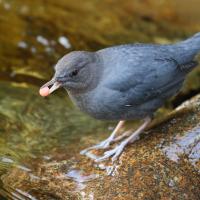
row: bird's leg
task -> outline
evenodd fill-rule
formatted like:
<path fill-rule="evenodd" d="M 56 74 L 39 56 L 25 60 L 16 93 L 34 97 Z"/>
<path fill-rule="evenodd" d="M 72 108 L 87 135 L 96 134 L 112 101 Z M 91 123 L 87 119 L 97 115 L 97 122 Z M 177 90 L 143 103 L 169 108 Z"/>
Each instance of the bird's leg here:
<path fill-rule="evenodd" d="M 95 149 L 105 149 L 109 147 L 110 145 L 114 140 L 114 138 L 117 133 L 123 125 L 125 122 L 126 121 L 120 121 L 117 125 L 116 127 L 109 137 L 105 140 L 96 145 L 93 146 L 85 149 L 80 152 L 82 155 L 87 153 L 89 151 Z"/>
<path fill-rule="evenodd" d="M 137 140 L 139 135 L 141 134 L 139 133 L 142 133 L 149 123 L 150 123 L 151 119 L 150 117 L 146 118 L 145 119 L 145 120 L 143 124 L 134 132 L 127 138 L 118 145 L 113 149 L 105 152 L 104 155 L 105 156 L 100 157 L 95 160 L 97 162 L 103 161 L 112 156 L 112 162 L 113 162 L 118 159 L 118 158 L 123 151 L 123 150 L 127 144 L 132 143 L 136 140 Z"/>
<path fill-rule="evenodd" d="M 133 130 L 127 130 L 129 131 L 125 131 L 122 135 L 120 135 L 112 140 L 114 141 L 112 142 L 116 142 L 120 141 L 125 138 L 131 135 L 132 131 Z"/>

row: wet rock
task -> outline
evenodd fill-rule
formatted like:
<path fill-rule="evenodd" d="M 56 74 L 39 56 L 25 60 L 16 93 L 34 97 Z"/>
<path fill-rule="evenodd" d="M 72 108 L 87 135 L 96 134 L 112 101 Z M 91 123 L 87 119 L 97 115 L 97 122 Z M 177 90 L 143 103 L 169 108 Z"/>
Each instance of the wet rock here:
<path fill-rule="evenodd" d="M 128 199 L 139 199 L 143 200 L 148 199 L 171 199 L 198 200 L 200 192 L 199 183 L 200 185 L 200 126 L 199 122 L 200 118 L 200 94 L 189 101 L 187 101 L 170 114 L 154 122 L 138 141 L 126 148 L 125 152 L 121 156 L 118 163 L 113 164 L 109 161 L 102 163 L 95 163 L 88 158 L 80 155 L 78 151 L 85 146 L 87 146 L 97 142 L 97 135 L 96 131 L 92 137 L 84 133 L 79 141 L 75 140 L 70 144 L 63 146 L 65 143 L 60 142 L 61 148 L 56 147 L 51 144 L 52 148 L 48 148 L 48 152 L 43 152 L 36 156 L 29 157 L 29 161 L 22 161 L 28 165 L 29 170 L 12 166 L 1 178 L 4 187 L 0 193 L 8 196 L 12 191 L 12 195 L 17 195 L 23 197 L 30 197 L 33 199 Z M 44 104 L 41 110 L 45 109 L 50 110 Z M 53 129 L 49 130 L 50 136 Z M 100 154 L 100 151 L 93 153 Z"/>

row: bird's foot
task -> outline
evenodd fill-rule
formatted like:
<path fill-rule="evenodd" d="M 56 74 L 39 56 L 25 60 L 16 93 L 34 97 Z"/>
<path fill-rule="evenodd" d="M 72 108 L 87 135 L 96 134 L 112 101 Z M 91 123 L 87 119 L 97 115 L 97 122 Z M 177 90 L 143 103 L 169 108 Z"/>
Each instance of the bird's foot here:
<path fill-rule="evenodd" d="M 130 135 L 130 131 L 126 132 L 120 136 L 116 138 L 114 138 L 116 132 L 114 131 L 109 138 L 102 142 L 94 146 L 88 148 L 82 151 L 81 150 L 81 154 L 84 154 L 91 158 L 96 162 L 100 162 L 112 157 L 112 162 L 116 161 L 123 151 L 126 145 L 132 143 L 136 140 L 137 140 L 140 133 L 142 133 L 149 123 L 150 123 L 151 119 L 150 117 L 147 117 L 142 125 L 135 131 Z M 95 149 L 105 149 L 109 147 L 112 142 L 115 142 L 120 140 L 128 136 L 128 138 L 127 138 L 114 148 L 114 149 L 106 151 L 102 157 L 97 157 L 97 156 L 90 153 L 89 151 Z M 121 123 L 121 125 L 125 122 L 121 121 L 123 122 L 120 122 L 119 126 L 119 128 Z"/>
<path fill-rule="evenodd" d="M 82 155 L 86 155 L 87 152 L 91 150 L 105 149 L 109 148 L 111 144 L 119 141 L 125 138 L 130 135 L 131 131 L 130 130 L 123 133 L 123 134 L 115 138 L 112 138 L 110 137 L 96 145 L 93 146 L 85 149 L 80 152 Z"/>
<path fill-rule="evenodd" d="M 109 145 L 114 142 L 115 142 L 115 136 L 118 131 L 122 127 L 125 122 L 126 121 L 120 121 L 109 137 L 105 140 L 96 145 L 93 146 L 85 149 L 80 152 L 80 154 L 84 155 L 88 155 L 88 152 L 91 150 L 106 149 L 111 146 Z"/>
<path fill-rule="evenodd" d="M 116 161 L 123 151 L 125 147 L 128 143 L 126 140 L 122 142 L 113 149 L 108 151 L 104 152 L 104 155 L 103 156 L 96 159 L 95 162 L 100 162 L 105 160 L 111 157 L 112 157 L 112 162 Z"/>
<path fill-rule="evenodd" d="M 85 155 L 86 155 L 87 152 L 91 150 L 106 149 L 109 147 L 110 147 L 110 145 L 113 140 L 114 139 L 108 138 L 107 139 L 103 141 L 98 144 L 85 149 L 80 152 L 80 154 Z"/>

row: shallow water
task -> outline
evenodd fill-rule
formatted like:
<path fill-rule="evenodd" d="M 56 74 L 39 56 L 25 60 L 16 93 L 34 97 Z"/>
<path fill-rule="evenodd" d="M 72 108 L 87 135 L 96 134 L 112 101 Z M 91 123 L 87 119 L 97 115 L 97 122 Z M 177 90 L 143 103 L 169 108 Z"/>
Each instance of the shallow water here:
<path fill-rule="evenodd" d="M 95 172 L 86 172 L 77 168 L 80 156 L 78 151 L 105 138 L 116 124 L 112 122 L 101 122 L 93 119 L 80 112 L 72 104 L 64 90 L 59 91 L 48 98 L 41 98 L 38 93 L 38 87 L 47 81 L 53 75 L 53 67 L 58 59 L 67 52 L 80 49 L 89 50 L 95 50 L 115 44 L 138 42 L 150 42 L 167 43 L 178 40 L 200 30 L 199 21 L 190 19 L 199 16 L 198 12 L 191 12 L 192 8 L 185 2 L 188 12 L 182 11 L 178 0 L 175 5 L 173 1 L 154 1 L 150 0 L 141 2 L 128 0 L 122 0 L 114 1 L 110 0 L 98 1 L 88 0 L 84 1 L 78 0 L 69 1 L 61 0 L 36 0 L 32 1 L 0 0 L 0 120 L 0 170 L 1 176 L 11 169 L 20 169 L 30 175 L 30 181 L 35 181 L 34 187 L 37 188 L 37 180 L 45 179 L 41 167 L 42 163 L 53 162 L 56 168 L 56 162 L 63 162 L 68 166 L 65 177 L 59 177 L 73 180 L 71 191 L 84 188 L 85 182 L 98 178 L 99 174 Z M 199 78 L 199 68 L 189 76 L 182 93 L 184 98 L 191 94 L 200 91 Z M 14 183 L 5 189 L 22 198 L 36 199 L 37 192 L 32 191 L 33 196 L 29 196 L 29 186 L 16 188 Z M 97 166 L 102 169 L 106 169 L 109 174 L 113 166 Z M 26 175 L 15 174 L 19 177 L 19 181 L 24 180 Z M 185 150 L 186 146 L 175 149 L 181 152 Z M 182 138 L 179 143 L 180 147 L 186 139 Z M 196 158 L 195 152 L 191 155 L 191 159 Z M 1 194 L 9 194 L 4 189 Z M 176 156 L 177 152 L 175 150 L 171 153 Z M 38 167 L 41 171 L 38 178 Z M 169 153 L 166 146 L 165 151 Z M 4 185 L 6 180 L 4 175 Z"/>
<path fill-rule="evenodd" d="M 20 154 L 24 154 L 28 153 L 33 154 L 44 154 L 44 151 L 49 152 L 49 149 L 68 147 L 74 142 L 78 144 L 81 139 L 80 137 L 93 132 L 98 133 L 106 131 L 107 127 L 105 123 L 89 118 L 91 117 L 86 116 L 74 107 L 67 97 L 62 94 L 58 96 L 54 95 L 50 98 L 43 98 L 38 95 L 38 88 L 30 86 L 5 82 L 2 82 L 0 86 L 1 91 L 0 98 L 1 99 L 0 108 L 2 127 L 2 135 L 5 142 L 8 147 Z M 75 151 L 78 151 L 79 146 L 76 145 Z M 69 154 L 73 152 L 67 151 Z"/>

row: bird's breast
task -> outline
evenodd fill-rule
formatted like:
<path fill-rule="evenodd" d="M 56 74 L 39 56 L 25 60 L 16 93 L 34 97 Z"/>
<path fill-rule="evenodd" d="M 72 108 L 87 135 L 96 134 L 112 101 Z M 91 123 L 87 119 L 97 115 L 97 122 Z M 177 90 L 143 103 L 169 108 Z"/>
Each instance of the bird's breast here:
<path fill-rule="evenodd" d="M 102 106 L 100 102 L 96 101 L 95 100 L 95 94 L 92 93 L 92 92 L 77 94 L 72 93 L 68 92 L 70 97 L 72 101 L 75 105 L 76 106 L 82 111 L 95 118 L 101 119 L 105 118 L 105 109 L 102 109 Z"/>
<path fill-rule="evenodd" d="M 111 103 L 110 100 L 113 97 L 102 96 L 101 100 L 97 97 L 99 96 L 95 94 L 97 93 L 89 92 L 91 93 L 79 94 L 75 94 L 69 93 L 69 95 L 74 104 L 82 111 L 93 117 L 97 119 L 104 120 L 122 120 L 135 119 L 139 119 L 143 117 L 144 113 L 140 112 L 138 112 L 138 108 L 131 106 L 123 105 L 117 101 L 117 99 Z"/>

